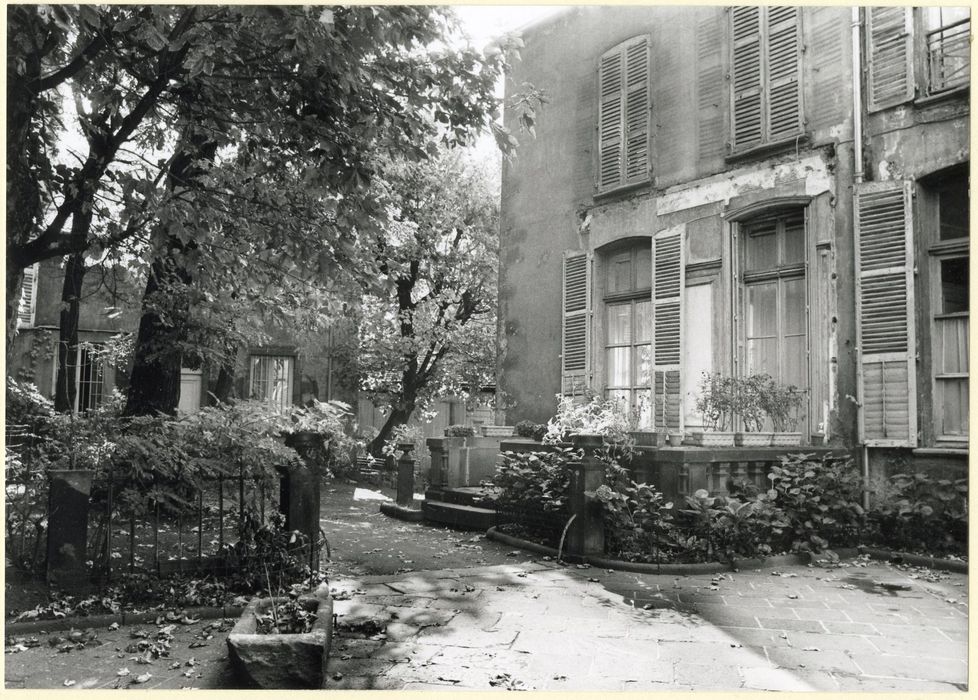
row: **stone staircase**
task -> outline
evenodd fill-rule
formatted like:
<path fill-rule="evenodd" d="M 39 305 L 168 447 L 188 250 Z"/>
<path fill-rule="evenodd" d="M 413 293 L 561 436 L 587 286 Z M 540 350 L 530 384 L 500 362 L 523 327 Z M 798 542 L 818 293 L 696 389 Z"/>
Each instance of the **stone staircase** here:
<path fill-rule="evenodd" d="M 480 487 L 463 487 L 451 488 L 435 486 L 426 490 L 422 511 L 426 522 L 441 524 L 460 529 L 478 531 L 484 531 L 496 524 L 496 510 L 481 500 L 486 496 L 491 496 L 493 490 Z"/>

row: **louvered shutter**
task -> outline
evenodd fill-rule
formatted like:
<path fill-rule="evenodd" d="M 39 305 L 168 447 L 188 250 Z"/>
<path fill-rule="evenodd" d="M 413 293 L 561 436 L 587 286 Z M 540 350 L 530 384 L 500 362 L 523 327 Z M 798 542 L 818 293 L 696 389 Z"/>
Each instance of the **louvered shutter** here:
<path fill-rule="evenodd" d="M 648 36 L 641 36 L 619 45 L 604 54 L 600 59 L 599 72 L 598 158 L 597 187 L 599 191 L 606 191 L 617 187 L 647 181 L 649 173 L 649 123 L 650 119 L 649 54 Z"/>
<path fill-rule="evenodd" d="M 682 430 L 682 390 L 681 375 L 682 353 L 682 304 L 684 283 L 683 226 L 658 233 L 652 240 L 652 285 L 653 307 L 652 320 L 653 342 L 653 374 L 654 424 L 657 429 Z"/>
<path fill-rule="evenodd" d="M 766 55 L 767 84 L 766 111 L 767 140 L 773 142 L 794 136 L 800 131 L 801 125 L 799 78 L 798 8 L 794 7 L 771 7 L 766 10 L 767 39 L 765 43 Z"/>
<path fill-rule="evenodd" d="M 563 278 L 562 313 L 563 319 L 561 361 L 561 394 L 569 396 L 580 396 L 589 385 L 590 309 L 591 267 L 589 255 L 584 253 L 566 253 L 563 260 Z"/>
<path fill-rule="evenodd" d="M 913 60 L 912 7 L 870 7 L 865 9 L 868 66 L 866 71 L 868 110 L 877 110 L 909 101 L 914 98 Z"/>
<path fill-rule="evenodd" d="M 912 187 L 908 181 L 857 184 L 854 194 L 856 215 L 855 238 L 857 344 L 860 367 L 858 389 L 860 406 L 858 427 L 861 441 L 870 446 L 917 446 L 914 298 L 914 272 L 911 199 Z"/>
<path fill-rule="evenodd" d="M 761 143 L 763 136 L 762 109 L 762 67 L 760 7 L 736 7 L 731 10 L 732 14 L 732 84 L 733 93 L 732 106 L 732 148 L 739 150 Z"/>
<path fill-rule="evenodd" d="M 17 326 L 21 328 L 28 328 L 33 327 L 35 321 L 36 299 L 38 272 L 38 264 L 36 263 L 24 269 L 23 274 L 23 279 L 18 307 L 17 318 Z"/>

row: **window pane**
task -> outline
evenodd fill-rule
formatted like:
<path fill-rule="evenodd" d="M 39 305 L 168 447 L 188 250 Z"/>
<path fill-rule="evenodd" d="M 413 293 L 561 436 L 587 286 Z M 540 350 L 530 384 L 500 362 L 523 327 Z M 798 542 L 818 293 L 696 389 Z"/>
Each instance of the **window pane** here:
<path fill-rule="evenodd" d="M 925 23 L 928 30 L 938 29 L 970 17 L 970 10 L 966 7 L 929 7 L 922 8 L 925 13 Z"/>
<path fill-rule="evenodd" d="M 293 372 L 293 358 L 288 356 L 252 356 L 250 365 L 251 375 L 251 384 L 250 398 L 264 401 L 281 408 L 285 408 L 291 404 Z"/>
<path fill-rule="evenodd" d="M 627 291 L 631 289 L 631 256 L 629 252 L 612 257 L 609 261 L 608 270 L 608 286 L 607 293 L 612 294 Z"/>
<path fill-rule="evenodd" d="M 783 384 L 794 385 L 803 389 L 807 388 L 808 383 L 807 376 L 807 356 L 805 338 L 801 336 L 789 336 L 784 339 L 783 346 L 783 374 L 779 377 L 773 372 L 769 373 Z"/>
<path fill-rule="evenodd" d="M 652 267 L 651 256 L 651 245 L 645 245 L 635 249 L 636 287 L 638 290 L 651 288 L 651 271 Z"/>
<path fill-rule="evenodd" d="M 950 182 L 941 189 L 939 195 L 940 239 L 945 240 L 969 236 L 969 203 L 968 180 L 963 177 Z"/>
<path fill-rule="evenodd" d="M 803 215 L 799 213 L 786 218 L 784 225 L 784 258 L 781 264 L 791 264 L 804 262 L 805 258 L 805 238 L 804 219 Z"/>
<path fill-rule="evenodd" d="M 777 320 L 777 282 L 768 282 L 766 283 L 750 285 L 747 289 L 747 338 L 770 337 L 776 336 Z"/>
<path fill-rule="evenodd" d="M 630 387 L 630 348 L 611 348 L 607 349 L 608 387 Z"/>
<path fill-rule="evenodd" d="M 777 254 L 776 220 L 773 219 L 745 226 L 746 270 L 762 270 L 777 267 Z"/>
<path fill-rule="evenodd" d="M 945 379 L 937 381 L 938 399 L 940 408 L 942 413 L 941 434 L 947 436 L 968 436 L 968 385 L 966 379 Z"/>
<path fill-rule="evenodd" d="M 635 380 L 635 386 L 652 386 L 652 350 L 651 345 L 642 345 L 635 348 L 635 359 L 636 365 L 634 374 Z"/>
<path fill-rule="evenodd" d="M 606 392 L 608 400 L 616 402 L 627 415 L 630 397 L 631 392 L 627 390 L 610 390 Z"/>
<path fill-rule="evenodd" d="M 608 321 L 607 325 L 608 341 L 609 345 L 627 344 L 631 342 L 631 303 L 607 305 L 607 315 Z"/>
<path fill-rule="evenodd" d="M 784 303 L 782 324 L 786 334 L 805 334 L 807 323 L 805 295 L 805 278 L 783 280 Z"/>
<path fill-rule="evenodd" d="M 79 362 L 77 370 L 78 381 L 77 392 L 77 404 L 79 412 L 96 408 L 101 404 L 103 395 L 104 365 L 97 351 L 102 347 L 99 343 L 91 348 L 85 347 L 79 347 Z"/>
<path fill-rule="evenodd" d="M 651 326 L 652 306 L 651 300 L 635 302 L 634 306 L 635 324 L 634 343 L 651 342 L 652 338 Z"/>
<path fill-rule="evenodd" d="M 779 376 L 778 355 L 778 343 L 776 338 L 764 338 L 747 340 L 747 374 L 767 373 L 774 377 Z"/>
<path fill-rule="evenodd" d="M 969 308 L 968 298 L 969 284 L 968 258 L 957 258 L 941 261 L 941 277 L 942 309 L 943 313 L 967 312 Z"/>
<path fill-rule="evenodd" d="M 938 340 L 942 347 L 938 358 L 941 364 L 936 369 L 937 374 L 952 373 L 968 373 L 968 319 L 960 317 L 935 319 Z"/>
<path fill-rule="evenodd" d="M 647 429 L 652 427 L 653 423 L 653 402 L 651 390 L 639 390 L 634 392 L 636 404 L 634 412 L 640 429 Z"/>

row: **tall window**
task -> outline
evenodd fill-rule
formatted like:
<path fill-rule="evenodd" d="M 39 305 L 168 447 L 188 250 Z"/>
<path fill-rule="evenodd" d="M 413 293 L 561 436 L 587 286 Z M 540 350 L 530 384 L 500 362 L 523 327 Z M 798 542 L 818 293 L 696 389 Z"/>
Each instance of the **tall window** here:
<path fill-rule="evenodd" d="M 104 347 L 102 344 L 90 344 L 78 347 L 77 384 L 77 410 L 82 411 L 96 408 L 102 403 L 104 382 L 105 364 L 98 351 Z"/>
<path fill-rule="evenodd" d="M 611 254 L 606 259 L 605 272 L 606 394 L 609 399 L 616 399 L 637 418 L 639 426 L 648 427 L 652 425 L 652 348 L 651 249 L 648 243 Z"/>
<path fill-rule="evenodd" d="M 796 208 L 744 222 L 740 227 L 742 259 L 741 274 L 744 342 L 744 374 L 767 373 L 780 383 L 792 385 L 807 391 L 809 386 L 808 373 L 807 303 L 805 249 L 805 210 Z"/>
<path fill-rule="evenodd" d="M 926 36 L 927 76 L 929 93 L 935 93 L 967 85 L 969 81 L 970 65 L 970 9 L 966 7 L 927 7 L 921 9 Z"/>
<path fill-rule="evenodd" d="M 283 410 L 292 404 L 294 364 L 294 358 L 290 356 L 254 355 L 250 359 L 249 383 L 250 387 L 249 398 L 266 402 L 275 407 Z"/>
<path fill-rule="evenodd" d="M 596 187 L 599 192 L 648 181 L 650 173 L 649 155 L 650 93 L 649 40 L 647 36 L 639 36 L 622 43 L 602 55 L 599 65 L 598 86 L 599 101 L 598 110 L 598 155 Z"/>
<path fill-rule="evenodd" d="M 938 440 L 963 441 L 968 437 L 969 269 L 969 198 L 967 174 L 959 174 L 935 185 L 928 194 L 937 207 L 936 236 L 931 233 L 931 239 L 936 241 L 930 248 L 932 285 L 931 302 L 933 317 L 932 345 L 934 393 L 934 431 Z"/>
<path fill-rule="evenodd" d="M 799 69 L 798 7 L 736 7 L 731 9 L 731 76 L 732 104 L 731 151 L 736 152 L 797 137 L 801 132 L 801 109 Z"/>

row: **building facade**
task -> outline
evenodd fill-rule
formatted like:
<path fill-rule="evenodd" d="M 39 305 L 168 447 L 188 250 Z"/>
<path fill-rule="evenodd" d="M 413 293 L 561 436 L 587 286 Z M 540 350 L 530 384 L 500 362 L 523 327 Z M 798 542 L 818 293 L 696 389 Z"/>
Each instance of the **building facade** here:
<path fill-rule="evenodd" d="M 968 220 L 970 21 L 968 10 L 942 8 L 746 7 L 574 7 L 524 30 L 522 57 L 506 80 L 509 87 L 531 83 L 551 97 L 539 115 L 535 137 L 522 139 L 516 158 L 503 164 L 498 386 L 511 406 L 506 422 L 546 420 L 554 411 L 554 394 L 577 395 L 587 390 L 624 402 L 641 427 L 679 431 L 703 426 L 694 404 L 704 372 L 743 377 L 762 372 L 805 393 L 798 417 L 802 444 L 839 444 L 882 469 L 908 461 L 956 471 L 966 468 L 968 424 Z"/>

